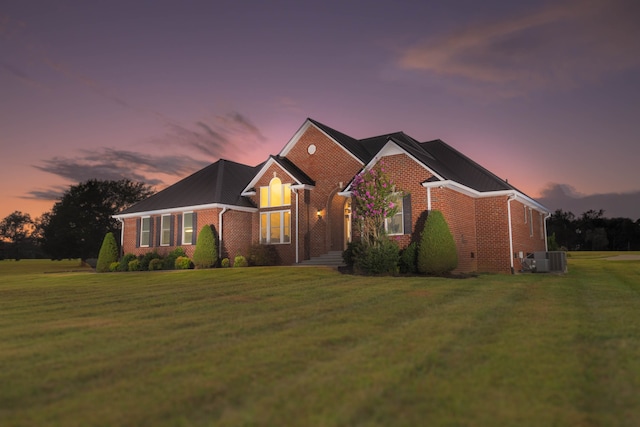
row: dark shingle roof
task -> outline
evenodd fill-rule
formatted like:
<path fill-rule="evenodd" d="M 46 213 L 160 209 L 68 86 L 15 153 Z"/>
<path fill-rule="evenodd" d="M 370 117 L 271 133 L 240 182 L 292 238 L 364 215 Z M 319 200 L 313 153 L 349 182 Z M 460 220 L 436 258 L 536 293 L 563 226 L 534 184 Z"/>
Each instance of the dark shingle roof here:
<path fill-rule="evenodd" d="M 402 132 L 397 132 L 358 140 L 348 136 L 316 121 L 308 119 L 366 164 L 371 161 L 387 142 L 392 141 L 425 166 L 433 171 L 445 180 L 451 180 L 480 192 L 516 189 L 489 171 L 440 140 L 429 141 L 421 143 Z"/>
<path fill-rule="evenodd" d="M 290 174 L 299 182 L 304 185 L 308 185 L 315 186 L 315 182 L 305 173 L 294 164 L 290 160 L 285 157 L 272 155 L 270 158 L 274 159 L 278 164 Z"/>
<path fill-rule="evenodd" d="M 249 199 L 240 195 L 241 192 L 254 176 L 262 165 L 254 167 L 248 166 L 227 160 L 222 159 L 200 170 L 178 182 L 121 212 L 120 215 L 184 207 L 212 204 L 216 203 L 242 207 L 255 207 Z"/>

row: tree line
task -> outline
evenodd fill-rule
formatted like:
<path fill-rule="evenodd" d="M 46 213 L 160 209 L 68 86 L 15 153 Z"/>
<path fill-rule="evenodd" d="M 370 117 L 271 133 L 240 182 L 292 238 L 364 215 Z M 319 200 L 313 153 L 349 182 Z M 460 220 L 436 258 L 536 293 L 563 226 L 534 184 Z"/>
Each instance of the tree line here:
<path fill-rule="evenodd" d="M 603 210 L 590 210 L 583 213 L 579 216 L 575 216 L 572 212 L 567 212 L 560 209 L 555 211 L 547 221 L 547 232 L 549 243 L 549 250 L 596 251 L 619 251 L 640 250 L 640 219 L 634 221 L 628 218 L 606 218 Z"/>
<path fill-rule="evenodd" d="M 16 211 L 4 218 L 0 223 L 0 259 L 42 258 L 59 259 L 79 258 L 83 260 L 97 258 L 104 236 L 110 232 L 119 237 L 121 224 L 112 218 L 113 215 L 154 193 L 153 188 L 143 183 L 127 180 L 99 180 L 93 179 L 70 187 L 53 206 L 52 210 L 33 220 L 28 213 Z"/>

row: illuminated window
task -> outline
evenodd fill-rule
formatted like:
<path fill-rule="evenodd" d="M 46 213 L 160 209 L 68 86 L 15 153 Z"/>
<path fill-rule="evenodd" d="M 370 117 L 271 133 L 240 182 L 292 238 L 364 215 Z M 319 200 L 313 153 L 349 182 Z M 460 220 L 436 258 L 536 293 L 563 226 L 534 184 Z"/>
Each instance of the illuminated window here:
<path fill-rule="evenodd" d="M 274 177 L 266 187 L 260 187 L 260 207 L 270 207 L 289 206 L 291 203 L 291 189 L 290 184 L 282 184 L 280 178 Z"/>
<path fill-rule="evenodd" d="M 263 212 L 260 216 L 260 243 L 265 244 L 273 244 L 290 243 L 291 239 L 291 228 L 290 224 L 291 220 L 291 211 L 275 211 L 273 212 Z"/>
<path fill-rule="evenodd" d="M 141 219 L 140 236 L 140 247 L 150 247 L 150 237 L 151 221 L 151 217 L 144 217 Z"/>

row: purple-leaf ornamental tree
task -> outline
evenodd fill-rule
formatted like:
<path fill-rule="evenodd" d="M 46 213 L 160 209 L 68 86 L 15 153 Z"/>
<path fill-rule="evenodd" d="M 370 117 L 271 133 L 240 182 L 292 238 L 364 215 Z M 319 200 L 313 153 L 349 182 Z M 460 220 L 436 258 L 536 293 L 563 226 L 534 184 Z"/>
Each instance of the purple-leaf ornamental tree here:
<path fill-rule="evenodd" d="M 399 196 L 394 184 L 386 172 L 383 161 L 381 161 L 368 170 L 364 170 L 355 177 L 351 185 L 352 201 L 352 216 L 361 233 L 361 241 L 366 246 L 377 246 L 385 235 L 385 219 L 394 215 L 398 208 L 394 202 Z"/>

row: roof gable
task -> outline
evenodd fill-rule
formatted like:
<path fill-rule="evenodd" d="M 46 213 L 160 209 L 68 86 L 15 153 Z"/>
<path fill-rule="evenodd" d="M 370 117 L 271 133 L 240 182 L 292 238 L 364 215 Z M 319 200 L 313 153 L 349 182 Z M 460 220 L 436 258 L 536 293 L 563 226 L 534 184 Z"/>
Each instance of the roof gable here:
<path fill-rule="evenodd" d="M 279 157 L 285 157 L 298 142 L 308 129 L 312 126 L 317 129 L 329 139 L 335 143 L 347 153 L 361 164 L 366 163 L 368 155 L 359 143 L 359 141 L 349 136 L 309 118 L 307 118 L 304 123 L 279 153 Z"/>
<path fill-rule="evenodd" d="M 242 195 L 250 195 L 254 190 L 255 185 L 263 176 L 272 165 L 277 165 L 288 175 L 294 180 L 297 185 L 310 186 L 314 186 L 315 182 L 296 166 L 286 158 L 279 156 L 274 156 L 272 155 L 266 162 L 262 164 L 260 168 L 242 190 Z"/>

